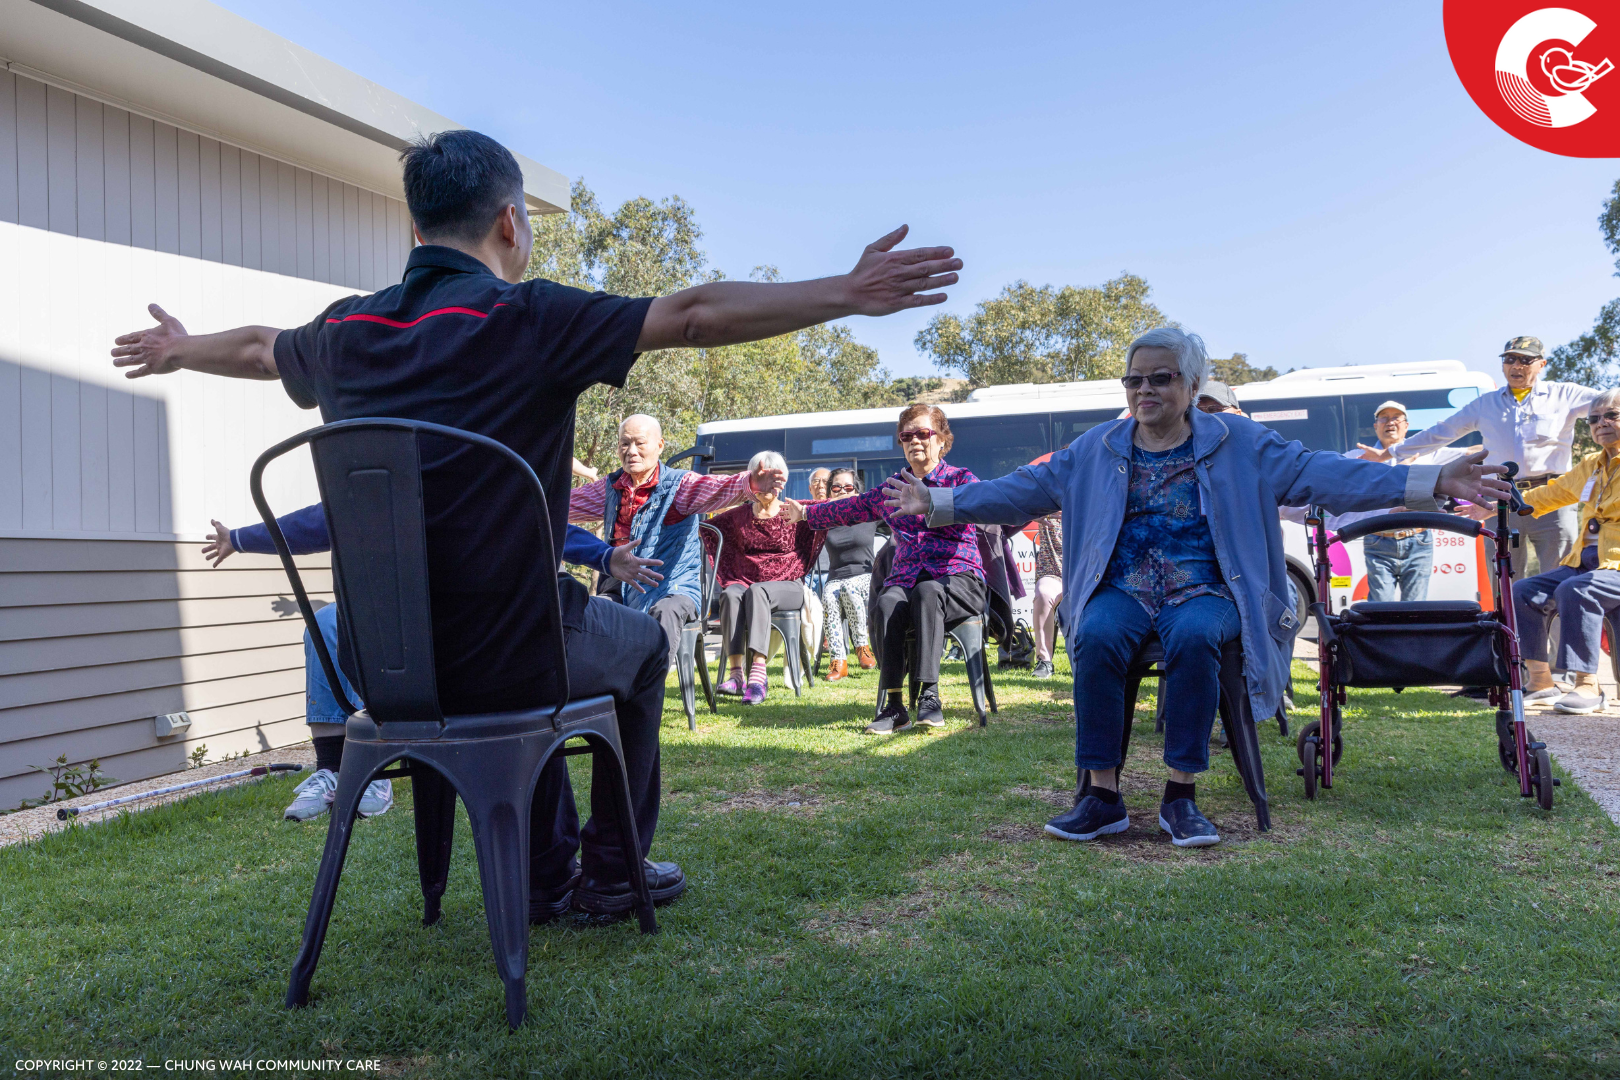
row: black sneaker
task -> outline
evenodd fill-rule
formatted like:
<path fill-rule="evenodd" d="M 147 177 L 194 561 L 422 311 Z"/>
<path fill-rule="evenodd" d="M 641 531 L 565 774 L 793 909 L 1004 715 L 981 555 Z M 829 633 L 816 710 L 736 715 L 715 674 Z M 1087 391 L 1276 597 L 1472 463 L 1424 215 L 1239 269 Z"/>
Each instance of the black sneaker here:
<path fill-rule="evenodd" d="M 880 711 L 874 721 L 864 729 L 864 733 L 873 734 L 885 734 L 908 730 L 913 726 L 912 719 L 904 706 L 897 699 Z"/>
<path fill-rule="evenodd" d="M 1213 824 L 1198 810 L 1193 800 L 1183 798 L 1160 804 L 1159 824 L 1162 830 L 1170 834 L 1173 845 L 1179 847 L 1197 847 L 1210 846 L 1220 842 L 1220 838 Z"/>
<path fill-rule="evenodd" d="M 1043 660 L 1037 662 L 1034 667 L 1032 673 L 1032 677 L 1039 679 L 1051 679 L 1054 675 L 1054 664 L 1050 661 Z"/>
<path fill-rule="evenodd" d="M 935 687 L 927 687 L 920 692 L 917 708 L 918 712 L 918 721 L 926 726 L 937 728 L 944 726 L 944 720 L 942 706 Z"/>
<path fill-rule="evenodd" d="M 1100 836 L 1124 832 L 1129 828 L 1130 822 L 1122 800 L 1113 804 L 1105 803 L 1094 795 L 1088 795 L 1071 810 L 1048 821 L 1045 826 L 1046 832 L 1061 839 L 1075 841 L 1090 841 Z"/>
<path fill-rule="evenodd" d="M 576 865 L 571 877 L 558 885 L 550 887 L 531 886 L 529 916 L 530 923 L 535 925 L 548 923 L 571 910 L 574 894 L 583 878 Z"/>

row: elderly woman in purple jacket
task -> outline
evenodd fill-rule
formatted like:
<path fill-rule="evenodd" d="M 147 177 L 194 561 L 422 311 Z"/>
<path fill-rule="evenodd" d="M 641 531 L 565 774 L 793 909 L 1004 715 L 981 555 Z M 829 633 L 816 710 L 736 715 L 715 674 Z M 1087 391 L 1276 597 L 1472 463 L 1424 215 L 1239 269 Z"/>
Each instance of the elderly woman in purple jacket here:
<path fill-rule="evenodd" d="M 882 592 L 873 599 L 880 639 L 880 689 L 884 702 L 866 733 L 887 733 L 908 730 L 913 722 L 901 698 L 907 661 L 905 641 L 908 630 L 916 630 L 919 722 L 931 727 L 944 726 L 943 714 L 937 688 L 947 622 L 979 615 L 985 604 L 987 587 L 975 529 L 970 523 L 929 527 L 918 514 L 898 514 L 884 505 L 884 489 L 876 487 L 864 493 L 830 502 L 802 504 L 789 501 L 785 513 L 806 518 L 813 529 L 820 530 L 883 518 L 888 522 L 897 548 Z M 897 423 L 897 439 L 907 459 L 909 471 L 931 489 L 978 483 L 973 473 L 944 463 L 953 440 L 946 414 L 935 405 L 913 404 L 902 410 Z"/>
<path fill-rule="evenodd" d="M 943 490 L 904 475 L 888 481 L 887 505 L 903 514 L 925 514 L 931 527 L 971 522 L 1016 524 L 1062 510 L 1065 537 L 1064 601 L 1077 727 L 1076 768 L 1092 773 L 1092 794 L 1046 825 L 1047 832 L 1066 840 L 1089 840 L 1130 827 L 1118 790 L 1126 673 L 1143 640 L 1157 632 L 1165 651 L 1165 763 L 1171 772 L 1159 810 L 1159 825 L 1178 847 L 1213 845 L 1220 836 L 1195 805 L 1195 775 L 1207 769 L 1222 646 L 1240 640 L 1253 715 L 1272 716 L 1283 691 L 1286 667 L 1280 647 L 1298 621 L 1285 598 L 1287 577 L 1277 507 L 1316 504 L 1337 512 L 1395 507 L 1434 511 L 1437 493 L 1479 503 L 1506 497 L 1511 489 L 1478 454 L 1443 464 L 1385 467 L 1286 442 L 1275 432 L 1242 416 L 1207 414 L 1192 407 L 1210 368 L 1201 339 L 1175 328 L 1158 328 L 1138 337 L 1127 350 L 1125 384 L 1131 416 L 1096 426 L 1047 460 L 994 481 Z"/>

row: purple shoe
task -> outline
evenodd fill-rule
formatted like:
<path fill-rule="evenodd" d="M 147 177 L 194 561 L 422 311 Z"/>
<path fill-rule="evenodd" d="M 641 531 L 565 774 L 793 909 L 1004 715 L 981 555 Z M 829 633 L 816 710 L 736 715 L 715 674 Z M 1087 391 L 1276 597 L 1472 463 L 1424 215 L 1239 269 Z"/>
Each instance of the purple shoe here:
<path fill-rule="evenodd" d="M 744 692 L 741 677 L 732 677 L 721 683 L 716 689 L 716 694 L 731 696 L 742 696 Z"/>
<path fill-rule="evenodd" d="M 744 704 L 761 704 L 767 697 L 767 687 L 765 683 L 749 682 L 744 690 Z"/>

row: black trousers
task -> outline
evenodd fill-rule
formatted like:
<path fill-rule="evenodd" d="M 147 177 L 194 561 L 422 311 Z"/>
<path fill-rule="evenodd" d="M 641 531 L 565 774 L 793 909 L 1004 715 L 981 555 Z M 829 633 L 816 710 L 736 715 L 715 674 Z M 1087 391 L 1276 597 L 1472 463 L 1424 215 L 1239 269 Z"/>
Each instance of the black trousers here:
<path fill-rule="evenodd" d="M 604 597 L 592 597 L 587 603 L 582 629 L 566 631 L 566 649 L 572 698 L 609 694 L 614 697 L 636 827 L 643 857 L 649 853 L 658 818 L 660 794 L 659 733 L 670 650 L 663 631 L 655 619 Z M 621 881 L 627 878 L 616 824 L 609 809 L 614 805 L 609 771 L 593 768 L 591 799 L 593 815 L 581 830 L 565 759 L 555 756 L 543 771 L 531 804 L 531 887 L 553 887 L 573 876 L 575 853 L 580 853 L 586 871 L 596 880 Z"/>
<path fill-rule="evenodd" d="M 884 588 L 875 601 L 877 631 L 882 642 L 880 690 L 899 690 L 904 684 L 907 661 L 905 641 L 908 630 L 915 628 L 918 663 L 917 677 L 922 684 L 938 682 L 940 661 L 944 648 L 946 623 L 982 613 L 986 598 L 986 582 L 975 574 L 963 573 L 936 578 L 925 573 L 912 588 L 892 584 Z"/>
<path fill-rule="evenodd" d="M 803 586 L 797 581 L 770 581 L 744 586 L 740 584 L 727 585 L 721 596 L 722 632 L 728 656 L 745 655 L 745 648 L 764 656 L 769 652 L 772 612 L 801 610 L 804 602 Z M 796 647 L 796 643 L 788 643 L 790 647 Z"/>
<path fill-rule="evenodd" d="M 688 596 L 673 594 L 659 599 L 648 609 L 648 614 L 657 621 L 664 633 L 668 644 L 668 664 L 674 665 L 681 638 L 682 629 L 697 619 L 697 603 Z"/>

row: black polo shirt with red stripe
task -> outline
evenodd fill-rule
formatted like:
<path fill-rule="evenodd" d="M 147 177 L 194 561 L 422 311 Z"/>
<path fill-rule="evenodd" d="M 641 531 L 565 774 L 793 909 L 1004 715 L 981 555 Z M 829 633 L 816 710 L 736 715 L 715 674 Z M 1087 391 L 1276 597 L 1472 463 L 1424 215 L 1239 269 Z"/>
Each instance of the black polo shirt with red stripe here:
<path fill-rule="evenodd" d="M 373 294 L 340 299 L 308 325 L 279 333 L 273 350 L 283 386 L 300 408 L 319 408 L 326 422 L 365 416 L 391 416 L 428 421 L 482 434 L 509 446 L 529 463 L 545 488 L 557 552 L 561 552 L 566 528 L 577 396 L 596 382 L 622 387 L 637 356 L 635 349 L 650 301 L 588 292 L 539 279 L 510 285 L 472 257 L 444 246 L 424 245 L 410 253 L 402 282 Z M 423 472 L 435 654 L 442 705 L 452 713 L 538 704 L 551 674 L 535 670 L 536 657 L 544 656 L 546 568 L 535 559 L 533 502 L 517 473 L 482 450 L 442 440 L 423 440 Z M 575 626 L 584 602 L 584 589 L 565 591 L 564 622 Z"/>

